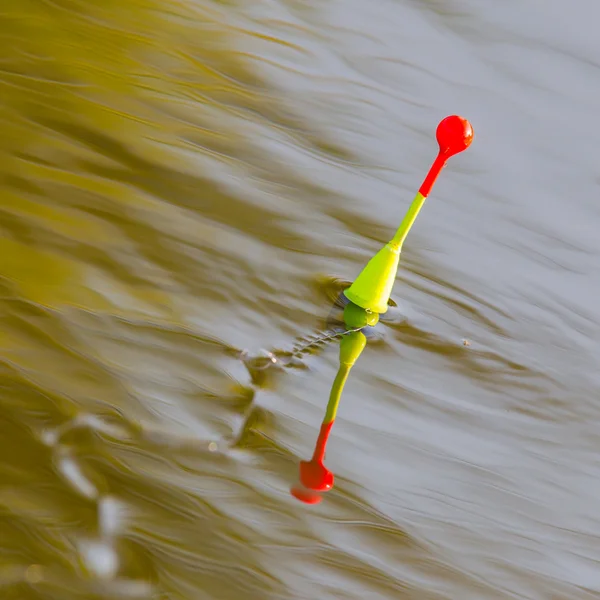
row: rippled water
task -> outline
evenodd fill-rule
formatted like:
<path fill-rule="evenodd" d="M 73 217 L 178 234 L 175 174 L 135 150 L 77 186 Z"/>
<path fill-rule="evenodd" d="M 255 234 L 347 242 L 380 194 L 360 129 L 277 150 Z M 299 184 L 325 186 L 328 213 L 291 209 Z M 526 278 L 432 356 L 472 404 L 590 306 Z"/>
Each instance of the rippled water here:
<path fill-rule="evenodd" d="M 182 599 L 526 598 L 547 600 L 600 598 L 600 409 L 597 361 L 600 339 L 598 161 L 600 74 L 597 1 L 312 1 L 4 0 L 0 9 L 0 304 L 0 440 L 0 598 L 5 599 L 147 598 Z M 301 461 L 312 453 L 339 358 L 335 339 L 288 362 L 280 359 L 323 332 L 334 296 L 393 232 L 435 155 L 434 126 L 453 112 L 469 117 L 476 132 L 472 148 L 449 163 L 405 245 L 394 295 L 397 304 L 352 371 L 328 447 L 327 466 L 336 474 L 336 485 L 316 507 L 302 504 L 290 495 Z"/>

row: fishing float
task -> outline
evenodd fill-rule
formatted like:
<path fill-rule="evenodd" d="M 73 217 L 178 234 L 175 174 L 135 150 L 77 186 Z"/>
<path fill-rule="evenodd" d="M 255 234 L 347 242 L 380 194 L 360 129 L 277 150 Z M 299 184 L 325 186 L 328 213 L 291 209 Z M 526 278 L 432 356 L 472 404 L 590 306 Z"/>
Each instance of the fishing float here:
<path fill-rule="evenodd" d="M 311 460 L 300 462 L 299 471 L 301 486 L 293 486 L 290 491 L 296 498 L 306 503 L 315 504 L 322 500 L 320 493 L 332 490 L 334 483 L 334 474 L 323 464 L 326 448 L 341 399 L 343 389 L 351 369 L 365 348 L 366 338 L 361 329 L 377 325 L 379 315 L 387 312 L 389 300 L 397 274 L 402 246 L 409 232 L 441 172 L 449 158 L 467 149 L 473 140 L 473 129 L 468 120 L 457 115 L 452 115 L 443 119 L 438 125 L 436 132 L 439 151 L 398 229 L 393 237 L 366 265 L 355 280 L 343 293 L 349 302 L 344 309 L 344 322 L 347 330 L 342 336 L 340 342 L 340 365 L 332 386 L 326 411 Z"/>
<path fill-rule="evenodd" d="M 387 312 L 389 300 L 397 274 L 402 246 L 441 171 L 449 158 L 467 149 L 473 140 L 473 129 L 468 120 L 457 115 L 452 115 L 443 119 L 439 124 L 436 131 L 436 137 L 439 147 L 439 152 L 393 238 L 370 260 L 349 288 L 343 292 L 346 298 L 363 309 L 379 314 Z"/>

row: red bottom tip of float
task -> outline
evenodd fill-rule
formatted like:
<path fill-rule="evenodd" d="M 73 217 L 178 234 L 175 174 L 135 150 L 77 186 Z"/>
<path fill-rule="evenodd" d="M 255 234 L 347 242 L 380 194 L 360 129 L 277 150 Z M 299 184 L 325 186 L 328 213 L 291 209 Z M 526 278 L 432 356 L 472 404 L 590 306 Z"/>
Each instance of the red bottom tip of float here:
<path fill-rule="evenodd" d="M 308 489 L 321 492 L 325 492 L 331 490 L 334 484 L 334 474 L 326 468 L 322 462 L 312 460 L 310 461 L 301 461 L 299 467 L 300 481 Z"/>
<path fill-rule="evenodd" d="M 322 496 L 312 491 L 299 486 L 293 486 L 290 490 L 291 495 L 302 502 L 309 504 L 319 504 L 322 500 Z"/>

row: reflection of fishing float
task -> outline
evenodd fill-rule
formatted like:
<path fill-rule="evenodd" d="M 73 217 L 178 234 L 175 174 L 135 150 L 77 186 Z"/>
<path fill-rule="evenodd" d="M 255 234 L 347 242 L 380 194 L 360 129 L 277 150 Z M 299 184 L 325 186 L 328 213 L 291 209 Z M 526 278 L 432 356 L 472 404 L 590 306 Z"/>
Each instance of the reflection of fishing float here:
<path fill-rule="evenodd" d="M 321 496 L 313 492 L 325 492 L 330 490 L 334 483 L 334 475 L 323 464 L 327 442 L 336 416 L 344 385 L 353 366 L 366 345 L 366 337 L 362 332 L 354 330 L 343 336 L 340 341 L 340 366 L 332 386 L 329 400 L 311 461 L 300 461 L 300 481 L 302 486 L 293 487 L 291 491 L 294 496 L 307 503 L 316 503 L 321 500 Z M 355 305 L 349 303 L 347 307 L 351 307 L 366 312 Z"/>
<path fill-rule="evenodd" d="M 450 157 L 467 149 L 473 140 L 473 128 L 467 120 L 457 115 L 451 115 L 442 120 L 437 127 L 436 136 L 439 147 L 438 154 L 393 238 L 370 260 L 350 287 L 343 292 L 349 302 L 344 310 L 344 322 L 348 332 L 340 339 L 340 366 L 333 384 L 325 415 L 312 459 L 300 463 L 300 481 L 303 486 L 294 486 L 291 491 L 294 496 L 307 503 L 319 503 L 322 497 L 317 493 L 329 491 L 334 485 L 334 476 L 323 464 L 327 442 L 336 416 L 343 388 L 352 367 L 365 347 L 366 339 L 361 329 L 375 325 L 379 320 L 379 315 L 386 312 L 397 273 L 402 246 L 437 178 Z"/>

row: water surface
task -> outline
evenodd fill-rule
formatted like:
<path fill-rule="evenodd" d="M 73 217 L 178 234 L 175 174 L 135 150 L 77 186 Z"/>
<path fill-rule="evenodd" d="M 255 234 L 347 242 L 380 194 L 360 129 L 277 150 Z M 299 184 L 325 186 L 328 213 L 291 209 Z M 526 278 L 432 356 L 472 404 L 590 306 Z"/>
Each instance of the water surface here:
<path fill-rule="evenodd" d="M 592 599 L 600 595 L 600 458 L 597 358 L 600 340 L 598 162 L 600 75 L 597 3 L 387 0 L 218 2 L 202 0 L 6 0 L 0 10 L 0 319 L 0 596 L 8 600 L 97 598 L 226 599 Z M 316 507 L 301 504 L 289 494 L 301 459 L 310 457 L 337 366 L 336 341 L 290 365 L 269 364 L 268 351 L 280 356 L 324 330 L 333 296 L 391 236 L 435 155 L 434 126 L 454 112 L 472 120 L 476 139 L 468 152 L 451 159 L 405 244 L 394 296 L 399 308 L 369 344 L 351 374 L 326 455 L 337 484 Z"/>

